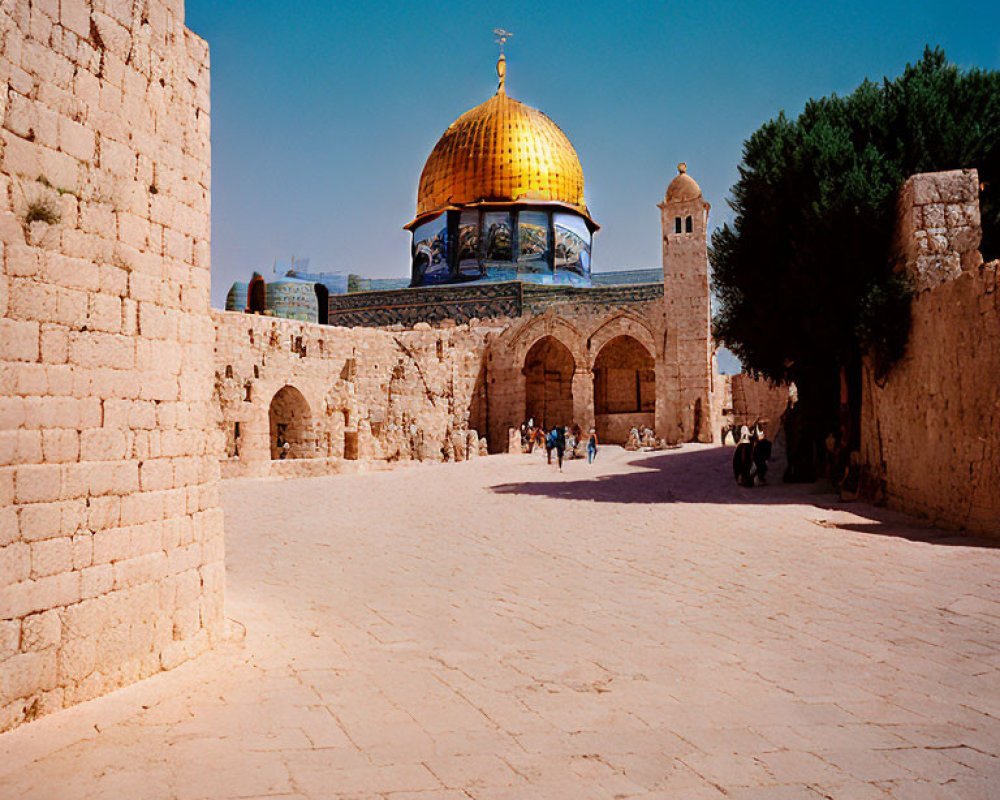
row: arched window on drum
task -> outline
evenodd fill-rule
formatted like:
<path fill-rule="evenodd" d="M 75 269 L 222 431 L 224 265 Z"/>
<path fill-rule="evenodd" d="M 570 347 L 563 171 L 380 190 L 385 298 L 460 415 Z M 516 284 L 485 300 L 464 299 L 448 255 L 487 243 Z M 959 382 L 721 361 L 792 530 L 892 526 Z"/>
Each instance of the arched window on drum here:
<path fill-rule="evenodd" d="M 458 234 L 457 238 L 458 248 L 457 264 L 459 277 L 467 279 L 477 279 L 485 276 L 485 271 L 480 257 L 481 243 L 479 217 L 479 210 L 466 210 L 460 212 L 458 223 Z"/>
<path fill-rule="evenodd" d="M 558 282 L 564 282 L 574 284 L 587 282 L 590 276 L 591 244 L 591 234 L 584 219 L 577 215 L 564 213 L 554 213 L 553 218 L 555 241 L 555 258 L 554 263 Z"/>
<path fill-rule="evenodd" d="M 483 266 L 487 277 L 492 280 L 513 280 L 516 276 L 516 270 L 513 265 L 511 213 L 507 211 L 484 211 L 483 216 L 482 230 Z"/>
<path fill-rule="evenodd" d="M 412 261 L 413 267 L 412 284 L 416 286 L 447 282 L 450 277 L 447 248 L 447 214 L 442 214 L 422 224 L 413 232 Z"/>

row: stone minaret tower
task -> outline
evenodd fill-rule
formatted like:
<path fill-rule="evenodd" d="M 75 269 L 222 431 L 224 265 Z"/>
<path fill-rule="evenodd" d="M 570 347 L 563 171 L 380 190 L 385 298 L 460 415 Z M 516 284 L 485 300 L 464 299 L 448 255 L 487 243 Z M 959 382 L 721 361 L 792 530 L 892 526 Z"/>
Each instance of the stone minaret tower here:
<path fill-rule="evenodd" d="M 661 205 L 666 336 L 664 347 L 666 375 L 665 395 L 669 402 L 665 422 L 673 434 L 672 440 L 710 442 L 713 438 L 711 405 L 713 375 L 710 324 L 711 313 L 707 253 L 707 225 L 710 206 L 704 199 L 698 183 L 687 174 L 686 163 L 678 164 L 678 174 L 671 182 Z"/>

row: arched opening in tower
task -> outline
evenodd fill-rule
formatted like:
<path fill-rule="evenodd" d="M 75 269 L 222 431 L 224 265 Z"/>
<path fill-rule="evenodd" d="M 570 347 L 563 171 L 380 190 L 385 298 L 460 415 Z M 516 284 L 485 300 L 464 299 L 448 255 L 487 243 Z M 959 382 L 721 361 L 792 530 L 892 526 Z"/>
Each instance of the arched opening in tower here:
<path fill-rule="evenodd" d="M 598 354 L 593 371 L 594 377 L 595 418 L 599 440 L 610 443 L 625 443 L 631 429 L 647 427 L 652 429 L 654 424 L 656 395 L 655 390 L 655 368 L 654 359 L 645 346 L 632 336 L 620 335 L 606 343 Z"/>
<path fill-rule="evenodd" d="M 310 409 L 307 401 L 300 391 L 290 385 L 286 385 L 276 392 L 270 403 L 269 412 L 271 459 L 278 460 L 297 458 L 307 458 L 315 456 L 315 435 L 313 429 Z"/>
<path fill-rule="evenodd" d="M 575 369 L 575 362 L 568 348 L 552 336 L 545 336 L 533 345 L 527 354 L 524 365 L 525 385 L 525 419 L 533 419 L 535 424 L 548 430 L 555 426 L 567 426 L 573 424 L 573 408 L 572 379 Z"/>

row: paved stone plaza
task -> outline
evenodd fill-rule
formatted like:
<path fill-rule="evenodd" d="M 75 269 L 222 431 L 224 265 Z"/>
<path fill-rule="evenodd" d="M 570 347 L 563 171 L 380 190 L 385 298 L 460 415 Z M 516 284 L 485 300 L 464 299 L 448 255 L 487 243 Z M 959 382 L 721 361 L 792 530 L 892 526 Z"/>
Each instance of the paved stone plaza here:
<path fill-rule="evenodd" d="M 229 644 L 178 669 L 0 736 L 0 795 L 4 798 L 390 798 L 394 800 L 525 798 L 990 798 L 1000 794 L 1000 550 L 864 504 L 839 504 L 809 486 L 738 489 L 731 480 L 730 450 L 693 445 L 669 453 L 638 454 L 605 447 L 595 465 L 571 461 L 561 475 L 534 456 L 504 456 L 371 474 L 280 482 L 233 481 L 223 487 L 227 536 Z"/>

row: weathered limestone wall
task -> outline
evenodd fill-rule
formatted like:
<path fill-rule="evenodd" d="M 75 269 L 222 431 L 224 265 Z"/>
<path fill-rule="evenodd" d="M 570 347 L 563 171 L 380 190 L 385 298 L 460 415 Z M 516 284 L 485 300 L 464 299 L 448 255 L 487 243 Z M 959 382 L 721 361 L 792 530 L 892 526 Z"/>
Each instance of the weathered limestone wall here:
<path fill-rule="evenodd" d="M 485 352 L 492 328 L 475 324 L 435 328 L 419 323 L 415 329 L 397 331 L 373 328 L 342 328 L 234 312 L 212 311 L 216 339 L 215 354 L 217 421 L 224 437 L 223 475 L 318 474 L 343 470 L 353 462 L 462 459 L 480 454 L 477 429 L 485 431 Z M 292 387 L 302 399 L 296 407 L 306 413 L 308 433 L 302 442 L 288 414 L 285 387 Z M 288 458 L 273 460 L 275 435 L 282 431 L 290 444 Z"/>
<path fill-rule="evenodd" d="M 929 517 L 935 522 L 984 534 L 1000 535 L 1000 291 L 997 261 L 983 266 L 977 249 L 981 234 L 978 203 L 978 179 L 975 169 L 913 176 L 901 191 L 899 239 L 905 267 L 913 277 L 918 290 L 912 306 L 912 326 L 905 356 L 883 380 L 877 380 L 869 364 L 865 367 L 862 421 L 862 454 L 871 486 L 895 507 Z"/>
<path fill-rule="evenodd" d="M 676 432 L 671 398 L 656 397 L 654 412 L 596 416 L 594 365 L 603 348 L 623 335 L 633 338 L 654 364 L 656 386 L 677 384 L 677 366 L 665 359 L 663 342 L 671 340 L 659 302 L 653 301 L 608 314 L 589 306 L 564 305 L 537 316 L 433 327 L 422 322 L 410 329 L 343 328 L 233 312 L 211 311 L 215 329 L 215 392 L 223 477 L 318 474 L 356 469 L 372 462 L 457 459 L 476 456 L 487 441 L 490 453 L 507 452 L 510 428 L 518 428 L 527 420 L 527 355 L 536 344 L 550 338 L 567 351 L 570 364 L 564 395 L 549 399 L 561 409 L 560 424 L 577 424 L 585 429 L 606 424 L 623 443 L 634 424 Z M 289 446 L 285 458 L 276 458 L 286 441 Z M 304 436 L 300 431 L 303 416 L 308 417 Z"/>
<path fill-rule="evenodd" d="M 746 373 L 730 375 L 714 374 L 713 409 L 714 430 L 720 434 L 720 442 L 727 444 L 726 434 L 732 426 L 751 426 L 756 422 L 761 424 L 772 441 L 780 429 L 782 418 L 789 402 L 789 387 L 785 384 L 775 384 L 761 378 L 756 378 Z"/>
<path fill-rule="evenodd" d="M 209 316 L 209 57 L 207 44 L 184 28 L 182 0 L 152 0 L 136 4 L 114 0 L 11 0 L 0 5 L 0 270 L 0 731 L 168 668 L 206 648 L 223 626 L 223 542 L 211 408 L 211 322 Z"/>

